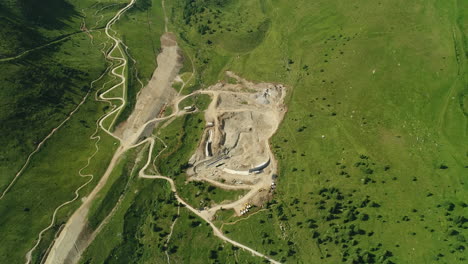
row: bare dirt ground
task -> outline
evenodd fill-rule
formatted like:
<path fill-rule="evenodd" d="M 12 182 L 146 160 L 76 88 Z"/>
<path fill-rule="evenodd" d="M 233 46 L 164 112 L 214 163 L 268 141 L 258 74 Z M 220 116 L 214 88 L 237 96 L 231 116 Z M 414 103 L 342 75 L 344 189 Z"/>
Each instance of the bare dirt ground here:
<path fill-rule="evenodd" d="M 110 165 L 98 184 L 82 205 L 69 220 L 51 249 L 46 263 L 76 263 L 84 249 L 80 245 L 89 245 L 90 241 L 82 241 L 87 237 L 84 233 L 87 214 L 96 194 L 102 189 L 121 155 L 128 149 L 145 144 L 150 143 L 149 153 L 147 163 L 139 173 L 140 178 L 155 179 L 163 179 L 169 181 L 178 200 L 190 210 L 210 224 L 216 236 L 225 241 L 249 251 L 253 254 L 267 259 L 274 263 L 278 263 L 269 257 L 226 237 L 212 222 L 217 211 L 221 209 L 233 209 L 239 214 L 246 203 L 261 205 L 269 198 L 272 180 L 277 168 L 276 162 L 270 148 L 268 141 L 275 132 L 286 111 L 283 102 L 286 90 L 285 86 L 266 83 L 254 84 L 241 79 L 232 73 L 226 73 L 239 79 L 239 84 L 229 84 L 219 83 L 204 90 L 197 91 L 187 96 L 177 96 L 173 99 L 167 98 L 173 103 L 174 113 L 165 117 L 157 118 L 157 111 L 141 120 L 140 127 L 131 128 L 127 138 L 121 138 L 121 146 L 114 156 Z M 155 139 L 151 136 L 140 142 L 136 141 L 147 126 L 166 121 L 171 121 L 174 117 L 192 113 L 177 108 L 181 101 L 196 94 L 209 94 L 213 99 L 205 113 L 206 121 L 214 123 L 206 129 L 198 148 L 192 158 L 193 167 L 190 172 L 191 180 L 205 181 L 218 187 L 229 190 L 246 189 L 250 191 L 238 200 L 227 204 L 218 205 L 202 210 L 195 209 L 177 195 L 175 184 L 172 179 L 159 175 L 148 175 L 144 173 L 153 160 L 151 156 Z M 144 103 L 149 99 L 145 98 Z"/>
<path fill-rule="evenodd" d="M 93 191 L 88 196 L 78 210 L 71 217 L 52 247 L 45 263 L 74 263 L 78 261 L 83 248 L 78 247 L 76 242 L 83 239 L 84 232 L 86 225 L 88 212 L 94 198 L 97 194 L 104 186 L 112 171 L 122 154 L 127 150 L 132 147 L 147 129 L 151 132 L 155 124 L 147 121 L 155 118 L 164 105 L 173 100 L 177 93 L 172 87 L 172 83 L 176 77 L 182 65 L 182 58 L 180 54 L 180 50 L 175 41 L 175 36 L 171 33 L 165 33 L 161 38 L 162 51 L 158 56 L 157 60 L 159 65 L 155 71 L 152 78 L 146 87 L 145 86 L 138 96 L 135 109 L 127 121 L 115 131 L 112 135 L 120 140 L 121 146 L 115 154 L 105 173 Z M 81 241 L 82 243 L 87 245 L 87 241 Z"/>
<path fill-rule="evenodd" d="M 113 169 L 117 163 L 124 149 L 120 148 L 115 154 L 107 170 L 97 185 L 88 196 L 85 201 L 80 207 L 72 216 L 61 232 L 58 238 L 54 241 L 54 245 L 51 249 L 45 263 L 65 263 L 66 260 L 75 259 L 73 262 L 77 261 L 77 254 L 78 249 L 76 244 L 86 225 L 89 209 L 92 203 L 93 199 L 104 186 Z M 68 260 L 67 263 L 71 263 Z"/>
<path fill-rule="evenodd" d="M 142 136 L 138 132 L 146 122 L 158 115 L 158 114 L 167 102 L 171 102 L 178 93 L 172 88 L 172 84 L 182 66 L 183 60 L 180 49 L 176 43 L 174 34 L 170 33 L 165 33 L 161 38 L 161 42 L 162 52 L 158 55 L 157 60 L 158 66 L 147 86 L 142 89 L 137 98 L 137 103 L 134 110 L 126 122 L 125 122 L 115 130 L 115 135 L 121 138 L 125 142 L 129 144 L 133 144 L 139 139 L 134 136 Z M 154 125 L 148 123 L 146 130 L 151 132 Z"/>
<path fill-rule="evenodd" d="M 276 162 L 269 145 L 269 139 L 273 136 L 285 114 L 286 110 L 284 103 L 286 88 L 280 84 L 261 83 L 255 84 L 239 77 L 228 71 L 227 75 L 238 80 L 238 84 L 219 83 L 200 92 L 211 94 L 213 99 L 204 115 L 208 125 L 199 148 L 192 157 L 193 169 L 189 171 L 190 180 L 199 180 L 204 181 L 224 189 L 247 189 L 251 190 L 243 197 L 234 203 L 220 205 L 206 209 L 202 213 L 211 218 L 219 208 L 227 209 L 233 208 L 239 215 L 246 203 L 260 206 L 269 197 L 274 175 L 277 171 Z"/>
<path fill-rule="evenodd" d="M 195 209 L 177 194 L 177 189 L 175 183 L 171 178 L 160 175 L 151 175 L 144 173 L 161 152 L 152 158 L 155 138 L 150 137 L 140 143 L 150 142 L 148 159 L 146 165 L 139 171 L 139 177 L 149 179 L 161 179 L 169 182 L 177 200 L 188 209 L 208 223 L 216 236 L 225 241 L 250 252 L 255 255 L 266 259 L 272 263 L 280 263 L 273 259 L 233 240 L 224 235 L 212 222 L 217 211 L 221 209 L 234 209 L 239 216 L 246 204 L 261 205 L 271 196 L 271 186 L 277 169 L 277 165 L 268 142 L 277 129 L 286 111 L 284 100 L 286 89 L 283 85 L 266 83 L 252 83 L 240 78 L 230 71 L 226 75 L 238 79 L 238 84 L 219 83 L 204 90 L 197 91 L 184 97 L 177 97 L 174 104 L 179 104 L 183 100 L 196 94 L 209 94 L 213 99 L 205 113 L 207 126 L 197 149 L 191 158 L 192 168 L 187 172 L 190 176 L 189 180 L 204 181 L 208 183 L 227 190 L 250 190 L 247 194 L 235 201 L 212 206 L 211 208 Z M 181 111 L 175 106 L 175 116 L 181 116 Z M 159 171 L 155 167 L 153 171 Z"/>
<path fill-rule="evenodd" d="M 111 88 L 100 96 L 101 100 L 118 100 L 123 104 L 115 108 L 98 122 L 98 127 L 119 141 L 120 145 L 106 171 L 96 186 L 67 222 L 51 247 L 45 263 L 76 263 L 87 246 L 96 234 L 85 234 L 88 213 L 94 199 L 104 186 L 123 153 L 134 147 L 150 143 L 148 159 L 145 166 L 138 174 L 142 178 L 167 180 L 177 199 L 211 226 L 216 236 L 227 242 L 244 249 L 255 255 L 266 259 L 274 263 L 278 263 L 269 257 L 226 237 L 211 221 L 218 210 L 232 208 L 239 214 L 246 203 L 260 205 L 269 198 L 272 180 L 277 168 L 276 162 L 270 148 L 268 141 L 278 128 L 286 110 L 283 102 L 286 90 L 285 86 L 274 84 L 249 82 L 230 72 L 225 74 L 238 80 L 238 84 L 219 83 L 208 88 L 182 97 L 172 86 L 182 65 L 182 55 L 172 33 L 165 33 L 161 38 L 162 52 L 157 56 L 158 66 L 147 86 L 138 94 L 135 109 L 126 122 L 120 125 L 113 134 L 103 126 L 104 120 L 120 110 L 126 102 L 125 97 L 108 98 L 104 95 L 122 84 L 125 90 L 126 76 L 117 73 L 117 69 L 127 66 L 127 58 L 110 56 L 109 59 L 120 61 L 111 71 L 114 76 L 121 79 L 120 83 Z M 213 99 L 205 113 L 206 120 L 211 123 L 206 129 L 199 146 L 190 160 L 194 166 L 189 172 L 192 180 L 205 181 L 216 186 L 229 190 L 245 189 L 250 191 L 238 200 L 227 204 L 218 205 L 200 211 L 195 209 L 178 196 L 176 187 L 172 179 L 159 175 L 148 175 L 144 173 L 148 166 L 153 163 L 151 156 L 156 136 L 151 135 L 156 124 L 167 121 L 162 127 L 176 117 L 193 113 L 179 109 L 180 102 L 196 94 L 209 94 Z M 120 47 L 121 41 L 108 33 L 112 24 L 127 10 L 132 6 L 136 0 L 132 0 L 127 6 L 119 11 L 106 27 L 106 33 L 114 42 L 114 50 L 118 49 L 123 54 Z M 173 113 L 164 117 L 160 117 L 161 110 L 168 105 L 172 105 Z M 36 245 L 26 256 L 29 263 Z"/>

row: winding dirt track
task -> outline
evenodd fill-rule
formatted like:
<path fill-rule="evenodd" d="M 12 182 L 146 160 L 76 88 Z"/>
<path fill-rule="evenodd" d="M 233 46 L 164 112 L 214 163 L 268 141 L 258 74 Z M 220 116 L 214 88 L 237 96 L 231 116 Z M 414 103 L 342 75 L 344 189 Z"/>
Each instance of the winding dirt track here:
<path fill-rule="evenodd" d="M 83 175 L 82 172 L 89 164 L 92 159 L 99 149 L 98 144 L 100 137 L 96 136 L 99 128 L 103 129 L 106 133 L 120 141 L 120 139 L 114 136 L 108 129 L 104 128 L 103 123 L 106 119 L 121 110 L 125 105 L 126 101 L 124 97 L 105 97 L 106 94 L 122 85 L 124 96 L 126 92 L 125 86 L 126 82 L 126 77 L 122 74 L 116 71 L 121 68 L 123 73 L 127 64 L 127 60 L 120 46 L 121 41 L 109 33 L 111 27 L 120 17 L 125 11 L 132 7 L 136 0 L 132 0 L 129 4 L 117 12 L 117 13 L 107 24 L 105 30 L 106 34 L 114 43 L 110 51 L 106 54 L 106 58 L 111 61 L 118 61 L 119 65 L 115 66 L 111 71 L 114 76 L 122 80 L 98 97 L 104 101 L 116 100 L 121 101 L 121 105 L 117 107 L 98 121 L 97 131 L 90 138 L 98 140 L 95 142 L 96 150 L 88 159 L 87 165 L 80 169 L 79 174 L 82 177 L 89 177 L 90 179 L 75 191 L 75 198 L 62 204 L 54 210 L 50 225 L 41 231 L 38 236 L 38 240 L 31 250 L 26 253 L 26 263 L 29 264 L 32 258 L 32 254 L 39 244 L 44 233 L 54 225 L 57 212 L 63 207 L 75 201 L 79 198 L 79 191 L 91 182 L 95 176 L 91 175 Z M 88 211 L 93 198 L 105 184 L 113 168 L 116 164 L 119 158 L 125 151 L 120 147 L 114 155 L 108 169 L 100 181 L 80 208 L 74 213 L 70 219 L 75 219 L 74 223 L 83 229 L 85 224 Z M 59 243 L 55 242 L 45 263 L 63 263 L 68 255 L 68 251 L 57 251 L 55 245 L 70 245 L 66 243 Z M 64 238 L 61 234 L 71 234 L 74 232 L 66 232 L 67 225 L 56 240 L 62 242 Z M 115 57 L 111 54 L 118 49 L 122 57 Z M 61 124 L 62 126 L 72 115 Z M 81 231 L 76 234 L 77 238 Z M 85 102 L 85 98 L 80 105 Z M 71 244 L 72 247 L 76 239 Z M 115 121 L 115 117 L 111 124 Z M 77 107 L 75 111 L 79 109 Z"/>
<path fill-rule="evenodd" d="M 139 175 L 140 178 L 153 179 L 162 179 L 168 181 L 175 196 L 179 203 L 183 204 L 189 210 L 201 218 L 210 225 L 216 236 L 225 241 L 233 245 L 248 251 L 252 253 L 253 255 L 264 258 L 270 261 L 271 263 L 280 264 L 280 263 L 263 254 L 258 252 L 251 248 L 233 240 L 224 235 L 213 223 L 206 215 L 202 214 L 197 210 L 191 206 L 186 202 L 178 195 L 176 187 L 174 181 L 170 178 L 165 176 L 153 175 L 146 175 L 144 172 L 151 162 L 151 154 L 153 150 L 155 140 L 152 138 L 148 138 L 146 141 L 150 143 L 149 153 L 147 162 L 144 167 L 140 170 Z"/>
<path fill-rule="evenodd" d="M 82 250 L 77 248 L 76 243 L 85 228 L 89 209 L 96 196 L 105 185 L 113 169 L 117 164 L 121 156 L 130 149 L 150 142 L 149 154 L 147 162 L 144 167 L 139 171 L 139 177 L 150 179 L 162 179 L 168 181 L 178 201 L 191 211 L 208 223 L 213 230 L 215 235 L 224 241 L 250 252 L 254 255 L 264 258 L 273 263 L 279 263 L 271 258 L 227 237 L 214 225 L 210 219 L 211 215 L 201 213 L 192 207 L 181 198 L 179 196 L 173 180 L 165 176 L 151 175 L 145 175 L 144 172 L 151 163 L 151 155 L 154 147 L 155 139 L 151 137 L 136 144 L 127 140 L 120 138 L 110 131 L 114 124 L 119 113 L 124 107 L 126 103 L 126 78 L 124 74 L 127 61 L 122 45 L 127 51 L 128 48 L 121 40 L 116 37 L 116 33 L 111 27 L 118 21 L 122 14 L 132 7 L 136 0 L 131 0 L 130 3 L 118 11 L 112 19 L 106 24 L 105 32 L 108 37 L 113 43 L 111 49 L 105 54 L 107 59 L 112 62 L 111 71 L 115 81 L 117 77 L 120 81 L 100 95 L 96 100 L 106 102 L 113 105 L 113 109 L 97 121 L 97 128 L 95 133 L 90 138 L 95 140 L 96 151 L 88 159 L 88 163 L 79 172 L 80 177 L 89 177 L 89 180 L 75 191 L 75 197 L 56 208 L 51 220 L 51 224 L 39 233 L 37 242 L 34 246 L 26 255 L 26 264 L 30 263 L 32 254 L 39 244 L 44 233 L 54 225 L 57 212 L 63 207 L 75 201 L 79 198 L 79 191 L 93 180 L 94 175 L 83 175 L 82 172 L 89 164 L 91 160 L 99 150 L 98 143 L 100 139 L 97 135 L 99 128 L 120 142 L 120 146 L 115 153 L 106 171 L 96 186 L 83 203 L 74 213 L 67 222 L 59 235 L 53 243 L 45 262 L 51 264 L 69 262 L 73 263 L 78 261 Z M 217 92 L 211 91 L 198 91 L 186 96 L 179 96 L 185 85 L 185 82 L 173 103 L 172 101 L 174 111 L 171 115 L 161 118 L 155 118 L 146 122 L 134 133 L 139 136 L 146 127 L 150 124 L 190 113 L 179 110 L 179 103 L 188 97 L 200 93 L 210 94 L 217 97 Z M 122 89 L 122 97 L 106 97 L 110 92 L 121 87 Z M 104 124 L 110 118 L 113 118 L 107 128 Z M 193 72 L 187 83 L 194 77 L 195 69 L 193 66 Z M 111 101 L 116 101 L 120 102 L 119 106 L 115 106 Z M 244 199 L 242 199 L 232 204 L 242 203 Z M 118 50 L 119 56 L 115 55 Z"/>
<path fill-rule="evenodd" d="M 2 193 L 0 197 L 1 201 L 7 193 L 8 193 L 12 186 L 16 183 L 17 179 L 21 176 L 25 169 L 28 165 L 32 157 L 39 151 L 46 141 L 50 138 L 75 114 L 88 97 L 92 89 L 93 85 L 93 83 L 101 79 L 105 74 L 103 74 L 96 80 L 92 82 L 90 88 L 87 93 L 82 99 L 81 101 L 75 108 L 57 127 L 53 128 L 49 134 L 37 145 L 34 151 L 29 154 L 25 162 L 21 168 L 16 174 L 15 176 L 10 183 L 5 189 Z"/>
<path fill-rule="evenodd" d="M 66 40 L 76 34 L 83 33 L 85 32 L 83 31 L 78 31 L 61 37 L 57 39 L 34 48 L 24 51 L 19 54 L 15 56 L 3 58 L 0 59 L 0 62 L 7 62 L 15 60 L 20 58 L 30 53 L 46 47 L 63 41 Z"/>
<path fill-rule="evenodd" d="M 168 234 L 167 239 L 164 245 L 166 248 L 165 252 L 167 259 L 168 264 L 170 264 L 170 259 L 168 251 L 168 245 L 172 236 L 174 229 L 174 227 L 176 223 L 179 218 L 180 214 L 180 207 L 179 205 L 177 212 L 177 217 L 173 222 L 171 225 L 170 229 L 170 233 Z"/>

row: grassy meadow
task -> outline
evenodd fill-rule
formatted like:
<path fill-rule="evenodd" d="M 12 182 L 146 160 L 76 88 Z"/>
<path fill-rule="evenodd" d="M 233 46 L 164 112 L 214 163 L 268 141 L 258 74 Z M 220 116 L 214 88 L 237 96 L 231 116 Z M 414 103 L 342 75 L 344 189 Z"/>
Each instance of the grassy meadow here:
<path fill-rule="evenodd" d="M 203 223 L 188 210 L 178 205 L 167 183 L 163 180 L 135 179 L 130 190 L 109 222 L 101 231 L 94 241 L 83 255 L 79 263 L 166 263 L 168 257 L 172 263 L 211 263 L 216 260 L 220 263 L 262 263 L 259 259 L 254 257 L 238 248 L 222 242 L 212 234 L 211 228 Z M 170 241 L 166 244 L 173 221 L 176 221 Z M 193 241 L 197 241 L 197 247 L 193 246 Z"/>
<path fill-rule="evenodd" d="M 112 79 L 106 71 L 108 64 L 100 50 L 106 49 L 107 38 L 101 28 L 115 12 L 111 7 L 103 9 L 102 5 L 94 5 L 95 1 L 61 1 L 51 0 L 42 2 L 40 6 L 32 1 L 5 1 L 1 3 L 0 13 L 1 29 L 0 63 L 2 70 L 0 77 L 2 88 L 0 94 L 1 105 L 0 118 L 1 122 L 0 179 L 0 189 L 2 193 L 37 145 L 75 109 L 82 100 L 87 98 L 78 110 L 42 147 L 32 158 L 26 168 L 9 191 L 0 201 L 0 235 L 3 239 L 0 246 L 0 263 L 24 263 L 26 252 L 33 247 L 37 240 L 39 233 L 51 223 L 53 211 L 61 204 L 74 198 L 76 189 L 88 181 L 89 177 L 80 177 L 79 172 L 94 175 L 93 181 L 80 191 L 80 198 L 58 211 L 57 217 L 51 229 L 45 233 L 38 247 L 32 256 L 32 263 L 39 263 L 60 227 L 81 203 L 81 198 L 91 191 L 106 168 L 117 146 L 113 138 L 101 132 L 95 133 L 97 120 L 110 109 L 109 105 L 94 101 L 94 95 L 106 83 Z M 90 35 L 80 30 L 81 23 L 86 18 L 96 26 Z M 115 6 L 116 1 L 106 1 L 108 5 Z M 92 81 L 97 79 L 102 75 L 104 76 L 92 85 Z M 32 50 L 21 56 L 16 56 L 28 50 Z M 53 8 L 55 13 L 51 14 L 49 8 Z M 91 156 L 90 164 L 85 168 Z"/>
<path fill-rule="evenodd" d="M 467 65 L 468 3 L 461 1 L 418 0 L 414 1 L 262 0 L 175 0 L 165 2 L 169 31 L 175 32 L 185 57 L 182 78 L 187 82 L 193 71 L 194 77 L 181 93 L 186 94 L 226 79 L 223 71 L 230 70 L 248 80 L 282 83 L 289 87 L 286 102 L 288 111 L 271 144 L 279 165 L 277 188 L 272 200 L 242 218 L 233 217 L 233 211 L 219 211 L 215 222 L 227 236 L 283 263 L 463 263 L 467 262 L 468 216 L 468 147 L 468 114 Z M 110 105 L 93 101 L 94 95 L 101 87 L 108 88 L 115 82 L 105 70 L 108 66 L 100 50 L 107 40 L 102 29 L 114 13 L 129 2 L 124 0 L 84 1 L 48 0 L 44 2 L 8 0 L 0 3 L 0 84 L 0 119 L 1 123 L 0 190 L 4 189 L 38 143 L 73 110 L 90 89 L 92 93 L 74 116 L 37 153 L 11 190 L 0 202 L 0 263 L 23 263 L 26 252 L 35 244 L 38 233 L 50 223 L 52 212 L 60 204 L 74 197 L 74 189 L 88 181 L 77 174 L 95 150 L 96 140 L 91 140 L 96 121 L 110 109 Z M 169 259 L 171 263 L 262 263 L 263 259 L 255 257 L 214 237 L 210 227 L 177 203 L 167 183 L 161 180 L 139 179 L 135 176 L 146 160 L 148 148 L 142 147 L 126 154 L 94 204 L 89 217 L 90 227 L 94 229 L 112 212 L 112 216 L 82 257 L 80 263 L 165 263 Z M 173 177 L 181 196 L 196 208 L 237 198 L 242 192 L 225 191 L 202 183 L 186 182 L 187 163 L 197 146 L 205 124 L 202 112 L 194 112 L 157 127 L 154 133 L 168 145 L 147 172 Z M 117 125 L 131 114 L 139 88 L 151 78 L 160 46 L 159 37 L 164 31 L 164 10 L 158 0 L 137 0 L 136 5 L 121 17 L 113 28 L 126 45 L 125 56 L 132 58 L 124 72 L 128 79 L 126 97 L 129 101 L 117 120 Z M 117 146 L 113 139 L 100 132 L 99 150 L 84 173 L 94 174 L 95 178 L 80 194 L 85 196 L 102 175 Z M 80 204 L 79 200 L 60 210 L 56 222 L 33 255 L 33 263 L 39 263 L 61 225 Z M 201 95 L 187 98 L 180 106 L 196 104 L 199 109 L 207 108 L 209 97 Z M 163 144 L 156 139 L 153 157 L 163 150 Z M 83 21 L 93 37 L 80 30 Z M 3 60 L 27 51 L 31 52 L 12 60 Z M 104 77 L 91 88 L 90 83 L 104 73 Z M 171 239 L 167 242 L 173 224 Z"/>
<path fill-rule="evenodd" d="M 386 3 L 366 1 L 360 3 L 336 1 L 205 1 L 193 2 L 181 0 L 165 3 L 170 21 L 169 29 L 179 34 L 179 44 L 195 66 L 195 80 L 183 93 L 206 87 L 224 78 L 223 70 L 231 70 L 250 80 L 285 83 L 289 90 L 287 99 L 288 113 L 271 143 L 280 166 L 277 191 L 272 201 L 241 219 L 232 216 L 232 211 L 219 212 L 216 222 L 228 236 L 282 262 L 293 263 L 460 263 L 466 262 L 467 192 L 463 176 L 467 174 L 468 161 L 466 156 L 467 128 L 465 48 L 466 44 L 466 4 L 459 2 L 421 1 L 411 2 L 396 0 Z M 161 174 L 174 177 L 183 196 L 195 205 L 203 201 L 196 194 L 210 194 L 193 183 L 185 184 L 184 165 L 197 145 L 197 139 L 185 139 L 185 134 L 193 134 L 192 116 L 174 121 L 158 134 L 169 146 L 155 162 Z M 176 223 L 172 240 L 168 247 L 171 262 L 179 263 L 225 263 L 221 255 L 191 259 L 195 253 L 181 249 L 194 247 L 190 231 Z M 168 216 L 160 215 L 153 220 L 165 222 L 155 230 L 168 229 L 170 216 L 174 217 L 175 208 Z M 141 250 L 140 262 L 145 262 L 142 257 L 158 250 Z M 135 231 L 136 234 L 152 237 L 152 231 Z M 89 249 L 99 255 L 97 244 Z M 231 259 L 235 263 L 244 263 L 248 260 Z M 163 146 L 159 144 L 154 153 L 159 153 Z M 193 104 L 190 99 L 181 105 Z M 108 241 L 104 233 L 101 241 Z M 161 253 L 160 261 L 166 261 Z M 264 261 L 257 258 L 255 264 Z"/>
<path fill-rule="evenodd" d="M 52 136 L 32 158 L 29 164 L 10 190 L 0 202 L 1 221 L 0 230 L 2 241 L 0 253 L 0 262 L 11 263 L 23 263 L 26 252 L 33 247 L 40 231 L 50 224 L 53 212 L 57 206 L 75 197 L 74 191 L 90 179 L 86 177 L 80 177 L 79 170 L 85 167 L 90 156 L 99 148 L 88 167 L 83 170 L 82 174 L 91 174 L 95 176 L 92 182 L 80 192 L 80 197 L 90 192 L 92 188 L 104 171 L 116 147 L 116 141 L 101 132 L 96 133 L 96 122 L 106 111 L 108 107 L 93 100 L 95 93 L 102 81 L 90 88 L 90 82 L 104 72 L 106 64 L 98 49 L 90 45 L 86 35 L 82 34 L 74 36 L 54 49 L 49 56 L 33 53 L 24 58 L 4 65 L 10 79 L 18 78 L 18 82 L 4 90 L 1 99 L 6 101 L 2 130 L 2 161 L 1 188 L 2 192 L 25 161 L 27 156 L 39 142 L 73 110 L 90 89 L 88 98 L 75 114 Z M 39 261 L 60 227 L 80 204 L 80 199 L 61 209 L 52 228 L 44 234 L 43 240 L 33 255 L 33 262 Z M 27 76 L 29 70 L 34 73 Z M 93 66 L 86 65 L 93 61 Z M 91 139 L 92 135 L 100 137 Z"/>
<path fill-rule="evenodd" d="M 226 227 L 228 235 L 282 261 L 294 263 L 462 263 L 466 261 L 467 212 L 465 176 L 468 172 L 467 143 L 466 36 L 466 4 L 461 1 L 421 1 L 411 2 L 395 0 L 386 3 L 371 1 L 352 2 L 334 1 L 203 1 L 192 6 L 186 1 L 173 1 L 171 19 L 174 29 L 193 53 L 203 87 L 223 78 L 223 71 L 229 69 L 248 79 L 284 83 L 289 87 L 287 116 L 271 143 L 280 165 L 277 194 L 265 210 L 244 221 Z"/>
<path fill-rule="evenodd" d="M 175 263 L 206 263 L 206 261 L 224 263 L 261 263 L 255 258 L 238 248 L 222 242 L 213 235 L 210 227 L 177 202 L 167 182 L 162 180 L 140 179 L 136 176 L 146 161 L 148 148 L 144 147 L 139 154 L 127 155 L 113 171 L 112 180 L 108 182 L 100 196 L 94 204 L 92 211 L 88 218 L 92 228 L 113 210 L 112 216 L 82 256 L 80 263 L 161 263 L 169 260 Z M 197 208 L 229 200 L 233 200 L 244 193 L 238 191 L 230 192 L 199 182 L 186 182 L 186 176 L 183 172 L 192 152 L 196 147 L 204 125 L 202 113 L 196 113 L 174 119 L 168 124 L 156 129 L 156 133 L 167 145 L 167 149 L 161 152 L 164 147 L 161 143 L 156 143 L 153 153 L 153 157 L 161 153 L 155 163 L 160 174 L 175 178 L 178 194 L 191 205 Z M 169 243 L 167 243 L 173 222 L 176 221 Z M 121 202 L 117 203 L 119 194 L 123 194 Z M 158 174 L 150 168 L 146 173 Z M 135 163 L 135 155 L 139 156 L 139 162 Z M 192 241 L 200 241 L 195 248 Z"/>

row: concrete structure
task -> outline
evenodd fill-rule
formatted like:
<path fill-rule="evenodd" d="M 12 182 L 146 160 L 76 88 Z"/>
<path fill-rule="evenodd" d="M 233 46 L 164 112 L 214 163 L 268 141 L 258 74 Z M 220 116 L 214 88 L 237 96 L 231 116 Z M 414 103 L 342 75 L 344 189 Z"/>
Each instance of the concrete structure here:
<path fill-rule="evenodd" d="M 187 106 L 183 108 L 186 112 L 191 112 L 195 110 L 195 108 L 192 104 L 192 106 Z"/>
<path fill-rule="evenodd" d="M 270 163 L 270 158 L 265 162 L 260 164 L 249 170 L 249 173 L 255 173 L 260 172 L 267 167 Z"/>
<path fill-rule="evenodd" d="M 208 132 L 209 134 L 208 139 L 205 146 L 205 156 L 207 157 L 211 157 L 212 155 L 212 151 L 211 147 L 212 143 L 212 138 L 213 134 L 211 128 Z"/>
<path fill-rule="evenodd" d="M 249 171 L 239 171 L 226 168 L 223 168 L 223 171 L 230 174 L 238 175 L 242 175 L 246 176 L 250 174 Z"/>

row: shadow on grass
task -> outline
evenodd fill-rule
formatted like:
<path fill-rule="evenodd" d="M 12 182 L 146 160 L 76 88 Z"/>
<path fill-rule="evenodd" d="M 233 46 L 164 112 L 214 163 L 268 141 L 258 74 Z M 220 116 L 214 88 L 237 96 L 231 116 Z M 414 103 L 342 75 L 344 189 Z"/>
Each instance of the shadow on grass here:
<path fill-rule="evenodd" d="M 76 11 L 73 5 L 64 0 L 46 0 L 42 1 L 32 0 L 18 0 L 17 7 L 21 16 L 24 21 L 32 25 L 42 27 L 46 29 L 63 29 L 67 27 L 67 24 L 65 22 L 70 20 L 74 17 L 81 17 L 80 13 Z"/>

